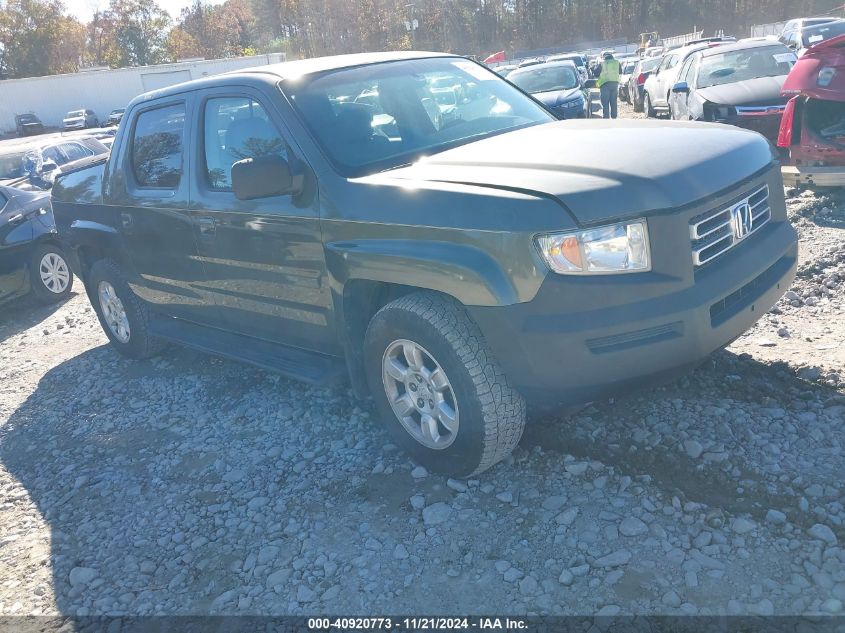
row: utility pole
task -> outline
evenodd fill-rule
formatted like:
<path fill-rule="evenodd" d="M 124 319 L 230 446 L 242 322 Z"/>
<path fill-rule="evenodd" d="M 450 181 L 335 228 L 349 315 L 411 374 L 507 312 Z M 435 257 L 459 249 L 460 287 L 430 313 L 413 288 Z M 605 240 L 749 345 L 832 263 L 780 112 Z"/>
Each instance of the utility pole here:
<path fill-rule="evenodd" d="M 415 49 L 416 46 L 415 41 L 415 32 L 419 26 L 418 20 L 413 17 L 414 13 L 414 3 L 410 3 L 405 5 L 407 16 L 408 16 L 404 24 L 406 29 L 409 33 L 411 38 L 411 48 Z"/>

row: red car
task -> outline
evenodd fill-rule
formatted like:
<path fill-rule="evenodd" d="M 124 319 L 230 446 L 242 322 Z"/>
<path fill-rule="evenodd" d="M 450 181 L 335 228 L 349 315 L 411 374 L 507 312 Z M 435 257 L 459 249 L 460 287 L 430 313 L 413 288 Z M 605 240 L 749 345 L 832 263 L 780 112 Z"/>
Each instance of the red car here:
<path fill-rule="evenodd" d="M 782 171 L 785 185 L 845 186 L 845 34 L 819 43 L 808 49 L 791 70 L 782 88 L 782 95 L 792 96 L 783 115 L 778 137 L 778 146 L 788 152 L 789 158 Z"/>

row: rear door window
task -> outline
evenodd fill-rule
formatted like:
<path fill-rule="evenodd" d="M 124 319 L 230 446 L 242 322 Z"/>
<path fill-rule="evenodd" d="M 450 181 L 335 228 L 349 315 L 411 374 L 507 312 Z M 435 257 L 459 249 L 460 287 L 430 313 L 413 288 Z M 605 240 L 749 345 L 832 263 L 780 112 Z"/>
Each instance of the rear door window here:
<path fill-rule="evenodd" d="M 133 174 L 139 186 L 145 188 L 177 189 L 183 173 L 183 142 L 185 131 L 185 103 L 180 103 L 144 111 L 137 118 L 133 135 L 130 160 Z"/>

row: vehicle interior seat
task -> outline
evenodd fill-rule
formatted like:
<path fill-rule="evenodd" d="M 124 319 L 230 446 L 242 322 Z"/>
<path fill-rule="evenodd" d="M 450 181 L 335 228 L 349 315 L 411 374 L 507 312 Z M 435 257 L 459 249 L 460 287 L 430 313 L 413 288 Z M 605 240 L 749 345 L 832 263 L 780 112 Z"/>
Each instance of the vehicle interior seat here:
<path fill-rule="evenodd" d="M 348 151 L 351 160 L 347 162 L 351 164 L 374 161 L 387 156 L 390 152 L 390 141 L 386 136 L 376 133 L 373 127 L 374 109 L 369 105 L 353 103 L 344 103 L 339 106 L 336 121 L 337 137 L 345 155 Z"/>

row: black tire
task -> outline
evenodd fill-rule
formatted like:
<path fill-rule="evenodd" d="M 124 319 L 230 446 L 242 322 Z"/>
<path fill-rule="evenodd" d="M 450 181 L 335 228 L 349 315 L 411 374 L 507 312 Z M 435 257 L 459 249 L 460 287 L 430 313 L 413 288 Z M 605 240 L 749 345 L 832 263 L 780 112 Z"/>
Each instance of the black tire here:
<path fill-rule="evenodd" d="M 128 285 L 122 272 L 116 263 L 106 258 L 94 263 L 90 270 L 86 284 L 89 298 L 102 327 L 114 348 L 124 356 L 134 359 L 144 359 L 155 355 L 165 347 L 164 343 L 151 335 L 149 329 L 150 315 L 146 304 L 139 299 Z M 129 326 L 128 341 L 120 341 L 108 324 L 99 295 L 101 281 L 105 282 L 113 288 L 124 309 Z"/>
<path fill-rule="evenodd" d="M 457 301 L 434 293 L 422 292 L 402 297 L 383 307 L 371 320 L 365 336 L 365 363 L 368 382 L 380 416 L 395 443 L 431 471 L 462 477 L 475 475 L 491 467 L 511 453 L 521 438 L 527 417 L 524 399 L 509 383 L 478 328 Z M 446 374 L 458 413 L 458 427 L 451 444 L 441 449 L 429 448 L 413 437 L 400 421 L 389 402 L 383 374 L 383 360 L 390 346 L 403 339 L 420 346 L 437 362 Z"/>
<path fill-rule="evenodd" d="M 635 94 L 633 98 L 633 108 L 634 112 L 638 113 L 642 113 L 644 108 L 643 103 L 642 101 L 638 99 Z"/>
<path fill-rule="evenodd" d="M 73 284 L 73 276 L 67 263 L 63 250 L 54 244 L 44 244 L 35 248 L 31 256 L 29 269 L 30 273 L 30 284 L 33 295 L 37 301 L 43 304 L 53 304 L 67 299 L 71 292 Z M 53 267 L 48 261 L 57 258 L 61 263 L 61 269 L 64 273 L 60 278 L 54 276 L 51 281 L 45 281 L 42 275 L 42 269 L 47 272 Z"/>
<path fill-rule="evenodd" d="M 651 99 L 649 93 L 645 92 L 643 100 L 643 109 L 646 114 L 646 118 L 656 118 L 656 111 L 652 105 Z"/>

